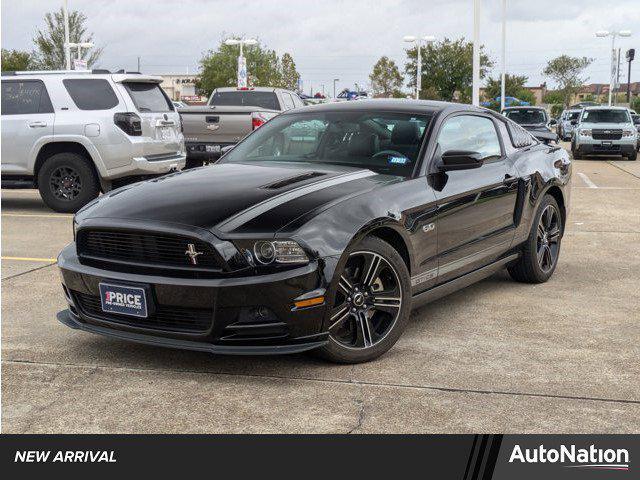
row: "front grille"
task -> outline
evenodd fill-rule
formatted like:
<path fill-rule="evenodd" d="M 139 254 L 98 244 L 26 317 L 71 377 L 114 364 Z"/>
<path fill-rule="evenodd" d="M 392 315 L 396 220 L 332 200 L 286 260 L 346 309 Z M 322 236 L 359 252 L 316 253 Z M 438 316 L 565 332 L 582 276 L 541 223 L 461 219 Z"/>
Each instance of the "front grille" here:
<path fill-rule="evenodd" d="M 622 137 L 622 130 L 593 129 L 592 134 L 592 138 L 598 140 L 620 140 Z"/>
<path fill-rule="evenodd" d="M 192 308 L 163 305 L 157 305 L 154 313 L 146 318 L 135 317 L 108 312 L 103 312 L 100 297 L 76 292 L 70 292 L 76 304 L 85 315 L 102 320 L 134 327 L 188 333 L 204 333 L 209 330 L 213 321 L 213 308 Z"/>
<path fill-rule="evenodd" d="M 110 261 L 155 266 L 180 267 L 186 269 L 206 269 L 221 270 L 217 258 L 211 245 L 201 240 L 176 235 L 141 232 L 130 232 L 103 230 L 79 230 L 77 244 L 78 254 L 81 258 L 106 262 Z M 193 264 L 188 251 L 200 253 L 194 256 L 197 263 Z"/>

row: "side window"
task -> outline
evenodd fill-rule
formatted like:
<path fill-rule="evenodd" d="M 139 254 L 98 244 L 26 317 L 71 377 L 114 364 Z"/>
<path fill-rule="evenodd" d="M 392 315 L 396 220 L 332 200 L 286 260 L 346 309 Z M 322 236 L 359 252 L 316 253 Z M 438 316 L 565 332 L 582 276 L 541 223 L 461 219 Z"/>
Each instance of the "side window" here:
<path fill-rule="evenodd" d="M 2 115 L 36 114 L 43 113 L 53 113 L 53 107 L 43 82 L 39 80 L 26 80 L 24 81 L 2 81 L 2 99 L 1 101 Z"/>
<path fill-rule="evenodd" d="M 76 106 L 81 110 L 107 110 L 116 106 L 119 102 L 111 86 L 107 80 L 101 79 L 64 79 L 63 83 L 66 89 Z"/>
<path fill-rule="evenodd" d="M 447 120 L 441 129 L 438 138 L 438 144 L 442 153 L 452 150 L 461 150 L 479 152 L 483 158 L 496 157 L 501 157 L 502 153 L 497 131 L 493 122 L 490 118 L 468 115 L 458 115 Z"/>
<path fill-rule="evenodd" d="M 296 108 L 305 106 L 304 102 L 303 102 L 297 94 L 292 94 L 293 101 Z"/>
<path fill-rule="evenodd" d="M 282 92 L 282 97 L 284 105 L 284 110 L 289 110 L 293 108 L 294 108 L 294 104 L 293 99 L 292 99 L 290 94 L 286 92 Z"/>

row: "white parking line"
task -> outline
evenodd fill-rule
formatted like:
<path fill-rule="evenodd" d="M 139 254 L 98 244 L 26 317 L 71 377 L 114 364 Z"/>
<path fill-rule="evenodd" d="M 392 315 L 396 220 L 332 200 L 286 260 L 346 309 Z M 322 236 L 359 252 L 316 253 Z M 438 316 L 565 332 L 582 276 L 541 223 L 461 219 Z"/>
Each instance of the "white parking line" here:
<path fill-rule="evenodd" d="M 582 179 L 586 185 L 590 188 L 598 188 L 598 186 L 594 183 L 591 180 L 587 175 L 581 172 L 578 172 L 578 174 Z"/>
<path fill-rule="evenodd" d="M 63 218 L 67 219 L 69 218 L 73 218 L 73 214 L 29 214 L 7 213 L 2 213 L 1 216 L 4 217 L 24 217 L 47 218 Z"/>

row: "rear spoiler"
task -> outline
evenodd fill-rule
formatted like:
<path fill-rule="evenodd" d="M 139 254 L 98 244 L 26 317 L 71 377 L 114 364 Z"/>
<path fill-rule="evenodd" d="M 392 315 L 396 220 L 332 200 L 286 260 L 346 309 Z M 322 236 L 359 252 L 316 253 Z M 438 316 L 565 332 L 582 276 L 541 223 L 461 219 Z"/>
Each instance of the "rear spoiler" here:
<path fill-rule="evenodd" d="M 130 82 L 143 83 L 155 83 L 159 84 L 163 81 L 162 77 L 156 76 L 152 76 L 144 75 L 133 73 L 117 73 L 112 75 L 113 82 L 122 83 Z"/>

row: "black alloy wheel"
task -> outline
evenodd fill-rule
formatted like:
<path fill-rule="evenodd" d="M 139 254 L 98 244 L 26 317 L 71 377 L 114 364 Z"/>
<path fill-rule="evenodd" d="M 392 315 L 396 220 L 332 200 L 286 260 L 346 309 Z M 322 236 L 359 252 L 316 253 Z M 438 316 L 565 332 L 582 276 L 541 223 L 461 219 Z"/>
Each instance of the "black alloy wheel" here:
<path fill-rule="evenodd" d="M 557 261 L 559 251 L 560 229 L 560 217 L 555 205 L 550 204 L 545 207 L 538 223 L 537 232 L 537 246 L 536 250 L 538 263 L 542 271 L 546 273 L 553 269 Z"/>
<path fill-rule="evenodd" d="M 73 168 L 69 166 L 62 166 L 57 168 L 51 173 L 50 180 L 50 187 L 53 195 L 58 199 L 64 201 L 69 201 L 73 200 L 79 196 L 82 190 L 82 181 L 79 173 Z"/>
<path fill-rule="evenodd" d="M 339 278 L 332 306 L 328 316 L 329 345 L 320 352 L 325 357 L 337 362 L 354 363 L 371 360 L 381 355 L 393 346 L 403 331 L 409 317 L 411 296 L 409 274 L 402 258 L 394 248 L 378 238 L 370 237 L 354 248 L 349 254 Z"/>

